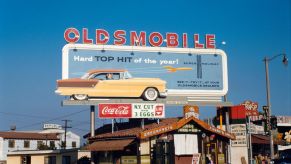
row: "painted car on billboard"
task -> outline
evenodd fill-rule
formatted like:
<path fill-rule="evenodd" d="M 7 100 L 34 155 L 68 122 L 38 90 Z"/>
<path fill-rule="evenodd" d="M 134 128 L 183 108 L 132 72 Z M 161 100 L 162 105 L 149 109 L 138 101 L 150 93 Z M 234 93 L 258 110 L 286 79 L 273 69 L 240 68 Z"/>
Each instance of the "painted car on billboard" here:
<path fill-rule="evenodd" d="M 122 69 L 98 69 L 96 70 L 92 70 L 86 73 L 80 78 L 74 78 L 59 80 L 57 82 L 57 88 L 56 93 L 66 96 L 70 96 L 76 100 L 85 100 L 89 98 L 96 97 L 131 97 L 138 98 L 140 97 L 148 101 L 153 101 L 159 98 L 166 98 L 166 81 L 162 80 L 158 78 L 133 78 L 130 73 L 126 70 Z"/>

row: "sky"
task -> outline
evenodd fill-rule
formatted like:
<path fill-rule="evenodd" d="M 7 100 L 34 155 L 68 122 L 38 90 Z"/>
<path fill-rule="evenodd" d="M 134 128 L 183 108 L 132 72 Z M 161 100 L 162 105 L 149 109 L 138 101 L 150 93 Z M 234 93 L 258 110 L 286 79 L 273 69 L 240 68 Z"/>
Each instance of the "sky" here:
<path fill-rule="evenodd" d="M 17 130 L 34 130 L 41 129 L 43 123 L 52 123 L 65 124 L 62 120 L 67 119 L 71 120 L 72 130 L 82 136 L 89 131 L 89 106 L 61 106 L 61 101 L 65 98 L 55 94 L 56 80 L 61 78 L 62 47 L 66 44 L 64 37 L 65 28 L 73 27 L 78 29 L 87 28 L 92 35 L 95 29 L 104 29 L 112 33 L 116 30 L 121 29 L 128 32 L 132 30 L 136 31 L 157 32 L 164 34 L 168 32 L 195 34 L 216 34 L 216 46 L 226 52 L 228 59 L 228 79 L 229 83 L 228 100 L 234 104 L 239 104 L 246 100 L 251 100 L 259 103 L 259 111 L 266 102 L 265 68 L 263 60 L 265 56 L 270 57 L 284 52 L 291 59 L 291 0 L 241 0 L 235 1 L 227 0 L 223 1 L 207 0 L 202 1 L 192 0 L 184 0 L 176 1 L 172 0 L 162 1 L 151 0 L 143 1 L 58 1 L 54 0 L 48 1 L 17 1 L 1 0 L 0 5 L 0 131 L 8 131 L 11 125 L 16 125 Z M 282 58 L 278 57 L 269 63 L 271 92 L 272 115 L 291 115 L 291 78 L 290 65 L 286 67 L 281 63 Z M 201 118 L 211 117 L 215 116 L 216 107 L 200 107 Z M 182 116 L 182 107 L 166 107 L 166 117 Z M 112 120 L 96 120 L 97 127 Z M 222 41 L 226 41 L 226 45 L 220 45 Z"/>

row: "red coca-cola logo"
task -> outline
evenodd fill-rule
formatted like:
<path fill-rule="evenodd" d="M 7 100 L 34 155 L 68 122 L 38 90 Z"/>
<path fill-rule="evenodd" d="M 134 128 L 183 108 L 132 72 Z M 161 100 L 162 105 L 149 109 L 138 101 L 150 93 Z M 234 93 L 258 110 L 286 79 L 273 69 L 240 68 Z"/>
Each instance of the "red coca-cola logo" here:
<path fill-rule="evenodd" d="M 99 104 L 99 117 L 102 118 L 128 118 L 132 117 L 132 109 L 131 104 Z"/>

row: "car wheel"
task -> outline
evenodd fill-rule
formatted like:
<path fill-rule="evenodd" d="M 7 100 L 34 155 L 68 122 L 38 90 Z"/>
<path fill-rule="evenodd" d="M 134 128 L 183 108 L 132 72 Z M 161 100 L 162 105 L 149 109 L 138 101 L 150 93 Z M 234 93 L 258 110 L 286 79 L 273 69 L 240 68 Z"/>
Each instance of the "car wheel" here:
<path fill-rule="evenodd" d="M 72 95 L 73 99 L 78 100 L 84 100 L 88 99 L 88 96 L 84 94 L 76 94 Z"/>
<path fill-rule="evenodd" d="M 151 101 L 153 101 L 157 99 L 158 95 L 158 91 L 154 88 L 147 88 L 144 92 L 142 98 L 143 96 L 144 100 Z"/>

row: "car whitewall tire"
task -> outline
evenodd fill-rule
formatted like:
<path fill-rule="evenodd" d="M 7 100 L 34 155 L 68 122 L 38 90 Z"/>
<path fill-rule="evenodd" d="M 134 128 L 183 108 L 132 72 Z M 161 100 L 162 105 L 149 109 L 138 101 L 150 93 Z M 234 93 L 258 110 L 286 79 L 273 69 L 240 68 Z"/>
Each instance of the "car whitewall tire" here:
<path fill-rule="evenodd" d="M 84 94 L 76 94 L 72 95 L 73 99 L 78 100 L 84 100 L 88 99 L 88 96 Z"/>
<path fill-rule="evenodd" d="M 158 97 L 158 91 L 154 88 L 147 88 L 144 92 L 142 97 L 146 100 L 149 101 L 153 101 L 157 99 Z"/>

